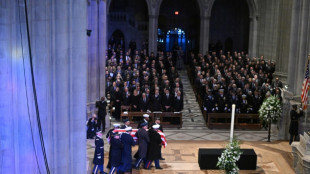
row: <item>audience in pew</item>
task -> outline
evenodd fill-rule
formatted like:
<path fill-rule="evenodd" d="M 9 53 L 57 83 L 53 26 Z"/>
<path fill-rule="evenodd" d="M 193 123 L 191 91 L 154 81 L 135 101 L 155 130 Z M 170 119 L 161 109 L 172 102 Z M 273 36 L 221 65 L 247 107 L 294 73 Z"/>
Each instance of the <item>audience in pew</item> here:
<path fill-rule="evenodd" d="M 275 63 L 269 60 L 266 60 L 262 55 L 259 59 L 255 57 L 251 59 L 243 52 L 227 52 L 226 54 L 221 50 L 218 52 L 211 52 L 204 56 L 201 54 L 195 55 L 191 53 L 191 75 L 190 75 L 195 91 L 197 97 L 203 110 L 207 113 L 224 113 L 231 112 L 231 105 L 236 104 L 236 113 L 257 113 L 261 105 L 265 98 L 271 95 L 277 95 L 281 101 L 281 93 L 280 89 L 284 86 L 277 76 L 274 82 L 272 82 L 273 78 L 273 74 L 275 71 Z"/>

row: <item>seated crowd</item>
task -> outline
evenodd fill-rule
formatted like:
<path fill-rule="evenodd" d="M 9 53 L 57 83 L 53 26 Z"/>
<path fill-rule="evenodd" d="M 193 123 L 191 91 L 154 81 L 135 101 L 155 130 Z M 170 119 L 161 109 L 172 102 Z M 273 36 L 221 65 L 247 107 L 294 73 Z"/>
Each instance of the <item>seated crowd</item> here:
<path fill-rule="evenodd" d="M 111 106 L 115 108 L 114 117 L 118 120 L 122 111 L 149 112 L 147 111 L 178 112 L 183 109 L 183 96 L 182 83 L 178 73 L 175 67 L 176 63 L 176 57 L 168 51 L 165 55 L 163 52 L 159 52 L 157 56 L 152 53 L 149 57 L 145 50 L 140 52 L 136 51 L 132 52 L 130 48 L 123 57 L 123 50 L 117 50 L 109 49 L 107 53 L 106 70 L 106 95 L 111 101 Z"/>
<path fill-rule="evenodd" d="M 198 57 L 191 53 L 191 78 L 198 99 L 201 99 L 201 108 L 207 113 L 224 113 L 231 112 L 232 104 L 236 104 L 236 113 L 251 113 L 256 114 L 265 98 L 271 95 L 276 95 L 281 100 L 281 94 L 282 82 L 276 77 L 274 82 L 272 82 L 273 78 L 273 74 L 275 71 L 275 63 L 269 60 L 265 60 L 263 56 L 259 58 L 255 58 L 250 59 L 244 52 L 239 53 L 235 52 L 231 53 L 227 51 L 226 55 L 222 50 L 218 52 L 211 52 L 204 56 L 198 53 Z"/>

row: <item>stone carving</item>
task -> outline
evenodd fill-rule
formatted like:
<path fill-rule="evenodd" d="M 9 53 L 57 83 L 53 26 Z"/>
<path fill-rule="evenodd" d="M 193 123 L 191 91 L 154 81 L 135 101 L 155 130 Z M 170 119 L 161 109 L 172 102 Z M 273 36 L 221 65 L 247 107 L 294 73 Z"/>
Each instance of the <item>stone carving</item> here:
<path fill-rule="evenodd" d="M 292 145 L 292 151 L 294 160 L 293 164 L 293 168 L 294 168 L 296 174 L 306 174 L 310 173 L 310 138 L 308 133 L 304 132 L 304 134 L 300 136 L 300 142 L 293 142 Z"/>

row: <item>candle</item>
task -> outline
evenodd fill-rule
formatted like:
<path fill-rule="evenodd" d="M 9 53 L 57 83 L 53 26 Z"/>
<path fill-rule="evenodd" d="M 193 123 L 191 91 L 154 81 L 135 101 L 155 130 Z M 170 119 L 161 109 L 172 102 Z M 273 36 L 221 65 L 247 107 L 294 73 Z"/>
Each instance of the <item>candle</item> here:
<path fill-rule="evenodd" d="M 230 142 L 232 142 L 233 138 L 234 123 L 235 112 L 235 108 L 236 106 L 234 103 L 232 106 L 232 113 L 231 122 L 230 137 Z"/>

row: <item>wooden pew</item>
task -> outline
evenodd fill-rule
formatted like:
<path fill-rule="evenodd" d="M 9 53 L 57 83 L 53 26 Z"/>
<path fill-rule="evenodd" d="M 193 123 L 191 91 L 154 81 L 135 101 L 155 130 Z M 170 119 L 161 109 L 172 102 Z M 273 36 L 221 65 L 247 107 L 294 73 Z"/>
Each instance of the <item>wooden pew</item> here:
<path fill-rule="evenodd" d="M 254 129 L 258 130 L 261 129 L 261 123 L 259 119 L 259 115 L 257 114 L 236 114 L 235 117 L 235 123 L 234 125 L 236 129 L 250 129 L 254 130 Z M 230 128 L 231 120 L 231 113 L 209 113 L 208 115 L 207 113 L 208 120 L 207 124 L 208 128 L 213 129 L 213 128 L 218 129 L 228 129 Z"/>

